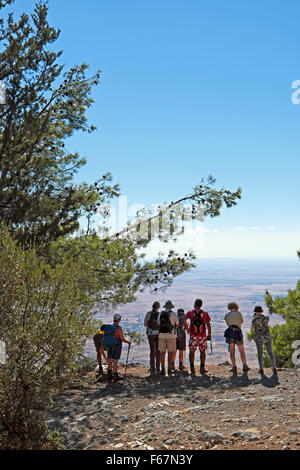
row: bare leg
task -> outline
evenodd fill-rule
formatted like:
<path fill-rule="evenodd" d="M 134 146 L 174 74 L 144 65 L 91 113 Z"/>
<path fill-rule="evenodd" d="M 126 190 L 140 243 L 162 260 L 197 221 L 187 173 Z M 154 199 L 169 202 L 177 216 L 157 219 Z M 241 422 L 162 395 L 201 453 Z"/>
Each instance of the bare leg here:
<path fill-rule="evenodd" d="M 175 363 L 177 351 L 176 349 L 175 352 L 171 353 L 172 355 L 172 361 L 175 365 Z"/>
<path fill-rule="evenodd" d="M 97 352 L 97 359 L 99 366 L 100 369 L 102 366 L 101 352 L 99 349 Z"/>
<path fill-rule="evenodd" d="M 108 358 L 105 352 L 104 347 L 100 347 L 100 351 L 103 357 L 104 358 L 106 363 L 108 363 Z"/>
<path fill-rule="evenodd" d="M 173 354 L 173 358 L 172 362 L 173 362 L 172 366 L 176 367 L 175 366 L 177 351 L 177 348 L 176 350 Z"/>
<path fill-rule="evenodd" d="M 174 362 L 173 360 L 174 356 L 174 352 L 169 352 L 168 350 L 168 368 L 172 368 L 173 362 Z M 176 351 L 175 354 L 176 356 Z"/>
<path fill-rule="evenodd" d="M 236 344 L 232 343 L 228 346 L 230 346 L 230 356 L 233 368 L 234 367 L 236 367 L 235 349 L 235 345 Z"/>
<path fill-rule="evenodd" d="M 205 366 L 206 356 L 206 352 L 205 350 L 201 350 L 200 353 L 201 361 L 201 365 Z"/>
<path fill-rule="evenodd" d="M 165 368 L 165 358 L 166 352 L 160 352 L 160 357 L 161 367 L 164 368 Z"/>
<path fill-rule="evenodd" d="M 113 372 L 116 373 L 117 373 L 118 367 L 118 360 L 113 360 L 112 362 L 113 368 Z"/>
<path fill-rule="evenodd" d="M 237 345 L 240 355 L 241 359 L 243 365 L 246 365 L 246 357 L 244 349 L 244 345 Z"/>
<path fill-rule="evenodd" d="M 194 364 L 195 356 L 195 351 L 190 350 L 189 357 L 190 363 L 193 364 Z"/>
<path fill-rule="evenodd" d="M 179 353 L 179 362 L 182 363 L 183 363 L 184 357 L 184 351 L 180 350 Z"/>

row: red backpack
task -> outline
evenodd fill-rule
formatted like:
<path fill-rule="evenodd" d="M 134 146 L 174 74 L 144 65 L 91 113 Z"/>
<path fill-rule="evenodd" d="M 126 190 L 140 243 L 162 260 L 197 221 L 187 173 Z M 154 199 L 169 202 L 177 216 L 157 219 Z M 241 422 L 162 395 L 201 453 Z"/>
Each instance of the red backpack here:
<path fill-rule="evenodd" d="M 190 330 L 192 334 L 205 334 L 206 328 L 205 323 L 203 317 L 204 310 L 201 310 L 197 313 L 194 309 L 193 311 L 194 315 L 191 319 L 191 321 Z"/>

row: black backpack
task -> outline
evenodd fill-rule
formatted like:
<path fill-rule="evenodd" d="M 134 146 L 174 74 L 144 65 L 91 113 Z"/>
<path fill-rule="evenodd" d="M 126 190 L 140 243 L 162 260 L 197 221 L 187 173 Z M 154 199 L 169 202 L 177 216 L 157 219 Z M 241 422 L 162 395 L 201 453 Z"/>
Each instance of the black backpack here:
<path fill-rule="evenodd" d="M 172 324 L 170 320 L 170 311 L 162 311 L 160 315 L 160 321 L 159 332 L 162 333 L 172 333 L 173 331 L 174 326 Z"/>
<path fill-rule="evenodd" d="M 183 336 L 185 334 L 185 330 L 183 321 L 184 317 L 184 314 L 177 314 L 178 322 L 179 323 L 177 331 L 177 336 Z"/>
<path fill-rule="evenodd" d="M 158 328 L 158 318 L 159 312 L 153 312 L 152 310 L 150 317 L 148 321 L 148 328 L 149 328 L 153 330 L 157 330 Z"/>

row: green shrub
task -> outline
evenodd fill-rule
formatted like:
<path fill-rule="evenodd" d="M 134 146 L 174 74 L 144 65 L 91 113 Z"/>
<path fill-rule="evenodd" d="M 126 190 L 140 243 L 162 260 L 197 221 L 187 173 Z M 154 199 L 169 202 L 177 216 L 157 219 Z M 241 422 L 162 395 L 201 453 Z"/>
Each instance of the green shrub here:
<path fill-rule="evenodd" d="M 83 351 L 86 340 L 94 331 L 94 324 L 89 309 L 84 303 L 82 292 L 78 289 L 76 264 L 65 262 L 54 267 L 49 265 L 38 256 L 34 249 L 22 249 L 3 227 L 0 231 L 0 324 L 1 340 L 5 341 L 7 358 L 5 364 L 0 365 L 0 449 L 41 449 L 56 445 L 57 440 L 51 438 L 43 420 L 43 410 L 50 398 L 63 389 L 69 382 L 74 372 L 74 365 L 78 357 Z"/>

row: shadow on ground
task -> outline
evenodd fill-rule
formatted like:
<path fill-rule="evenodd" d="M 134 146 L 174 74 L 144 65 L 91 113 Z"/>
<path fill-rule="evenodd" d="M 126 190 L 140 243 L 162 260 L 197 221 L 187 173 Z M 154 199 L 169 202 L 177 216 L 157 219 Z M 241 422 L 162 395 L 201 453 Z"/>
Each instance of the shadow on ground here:
<path fill-rule="evenodd" d="M 194 376 L 179 373 L 174 376 L 159 376 L 154 378 L 137 376 L 132 373 L 128 373 L 124 380 L 116 383 L 108 383 L 104 375 L 99 382 L 99 395 L 123 394 L 129 397 L 157 397 L 155 396 L 166 397 L 172 395 L 173 393 L 185 395 L 194 391 L 204 389 L 212 389 L 216 393 L 232 389 L 241 389 L 260 384 L 265 387 L 270 388 L 276 387 L 279 383 L 278 376 L 274 376 L 268 377 L 264 375 L 260 378 L 249 378 L 248 373 L 244 371 L 243 375 L 222 377 L 212 375 Z"/>

